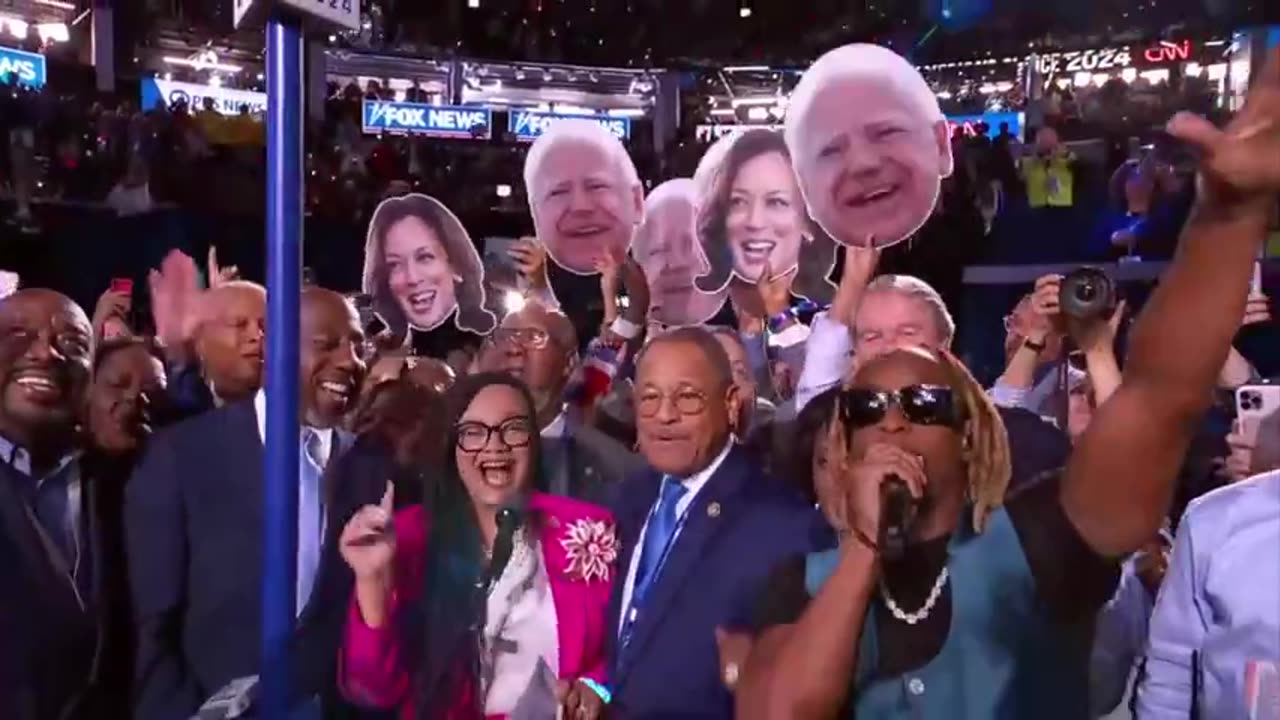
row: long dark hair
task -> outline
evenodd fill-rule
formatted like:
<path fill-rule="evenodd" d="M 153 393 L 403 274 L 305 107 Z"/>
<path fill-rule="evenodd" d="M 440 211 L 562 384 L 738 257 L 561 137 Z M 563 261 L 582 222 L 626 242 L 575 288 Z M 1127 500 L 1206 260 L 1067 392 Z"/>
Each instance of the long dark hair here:
<path fill-rule="evenodd" d="M 728 240 L 727 223 L 733 183 L 744 164 L 755 158 L 772 153 L 780 154 L 791 166 L 790 154 L 782 134 L 772 130 L 758 129 L 745 132 L 734 140 L 715 173 L 711 185 L 710 198 L 699 212 L 697 220 L 697 235 L 710 270 L 695 279 L 696 289 L 709 293 L 720 292 L 730 282 L 733 271 L 733 255 Z M 793 200 L 797 211 L 803 219 L 809 239 L 801 241 L 797 272 L 793 285 L 793 294 L 819 302 L 828 302 L 835 291 L 827 276 L 834 265 L 835 243 L 809 215 L 797 184 Z"/>
<path fill-rule="evenodd" d="M 415 679 L 417 702 L 416 717 L 422 720 L 439 720 L 452 708 L 462 687 L 470 687 L 475 719 L 483 718 L 478 686 L 480 665 L 479 645 L 486 599 L 479 588 L 485 567 L 481 536 L 473 504 L 461 478 L 456 462 L 457 424 L 479 393 L 487 387 L 500 384 L 516 390 L 532 426 L 536 428 L 536 411 L 533 399 L 524 383 L 504 373 L 481 373 L 462 377 L 445 395 L 447 441 L 443 446 L 439 464 L 440 472 L 425 498 L 428 529 L 421 599 L 415 612 L 407 613 L 407 635 L 421 639 Z M 540 463 L 539 440 L 535 434 L 530 444 L 529 477 L 523 487 L 539 487 Z"/>
<path fill-rule="evenodd" d="M 457 302 L 455 323 L 458 328 L 480 335 L 488 334 L 496 326 L 496 317 L 484 307 L 486 303 L 483 279 L 483 266 L 471 238 L 460 221 L 439 201 L 423 194 L 410 194 L 383 201 L 374 212 L 366 240 L 362 290 L 372 297 L 374 311 L 396 338 L 403 340 L 409 333 L 408 319 L 389 289 L 389 276 L 385 256 L 386 237 L 391 228 L 400 221 L 410 218 L 418 219 L 433 231 L 443 247 L 450 265 L 463 279 L 456 284 L 455 294 Z"/>
<path fill-rule="evenodd" d="M 813 462 L 821 434 L 825 431 L 834 414 L 837 398 L 842 386 L 838 383 L 812 398 L 797 415 L 792 436 L 793 442 L 789 459 L 792 480 L 807 500 L 815 505 L 818 501 L 813 470 Z"/>

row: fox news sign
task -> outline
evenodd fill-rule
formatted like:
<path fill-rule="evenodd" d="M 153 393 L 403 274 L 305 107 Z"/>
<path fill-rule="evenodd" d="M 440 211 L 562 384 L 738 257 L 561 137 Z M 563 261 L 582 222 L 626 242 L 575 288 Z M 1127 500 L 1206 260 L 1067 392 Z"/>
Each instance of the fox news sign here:
<path fill-rule="evenodd" d="M 141 107 L 145 110 L 150 110 L 160 105 L 171 107 L 178 103 L 185 103 L 191 113 L 203 110 L 206 100 L 212 100 L 214 111 L 225 116 L 237 116 L 242 106 L 248 106 L 249 114 L 260 114 L 265 113 L 268 96 L 264 93 L 191 83 L 163 80 L 148 76 L 141 81 Z"/>
<path fill-rule="evenodd" d="M 0 82 L 9 83 L 15 76 L 18 84 L 33 88 L 42 88 L 46 83 L 47 78 L 46 59 L 41 55 L 4 47 L 0 47 Z"/>
<path fill-rule="evenodd" d="M 585 119 L 598 123 L 621 140 L 630 139 L 630 119 L 604 116 L 580 115 L 565 115 L 537 112 L 512 110 L 509 114 L 508 130 L 519 141 L 531 142 L 541 135 L 553 123 L 563 119 L 572 118 Z"/>
<path fill-rule="evenodd" d="M 492 114 L 489 110 L 466 107 L 443 106 L 415 103 L 365 100 L 363 108 L 363 130 L 366 134 L 395 133 L 417 134 L 438 137 L 487 139 L 490 135 Z"/>

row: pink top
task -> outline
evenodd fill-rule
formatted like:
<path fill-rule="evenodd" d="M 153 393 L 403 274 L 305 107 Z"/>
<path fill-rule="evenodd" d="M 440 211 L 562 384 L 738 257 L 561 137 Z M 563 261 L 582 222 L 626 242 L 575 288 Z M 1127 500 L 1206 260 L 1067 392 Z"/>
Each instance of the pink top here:
<path fill-rule="evenodd" d="M 564 497 L 533 493 L 528 510 L 543 515 L 540 543 L 557 617 L 559 679 L 566 681 L 588 678 L 605 685 L 606 618 L 618 549 L 612 515 L 600 507 Z M 339 661 L 339 686 L 349 701 L 371 708 L 384 709 L 400 708 L 400 718 L 412 720 L 415 704 L 411 696 L 412 673 L 402 660 L 397 620 L 400 609 L 415 601 L 421 592 L 427 530 L 422 506 L 412 506 L 397 512 L 394 519 L 397 547 L 394 565 L 395 580 L 386 624 L 374 629 L 366 625 L 353 595 L 350 605 Z M 458 695 L 447 718 L 463 720 L 476 687 L 458 687 Z"/>

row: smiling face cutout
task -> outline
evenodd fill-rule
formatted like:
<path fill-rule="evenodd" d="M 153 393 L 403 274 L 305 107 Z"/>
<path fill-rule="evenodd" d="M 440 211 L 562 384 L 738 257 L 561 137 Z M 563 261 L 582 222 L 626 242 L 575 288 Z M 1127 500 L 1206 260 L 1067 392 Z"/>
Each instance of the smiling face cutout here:
<path fill-rule="evenodd" d="M 696 278 L 706 271 L 706 264 L 695 237 L 696 187 L 693 180 L 681 178 L 668 181 L 656 187 L 646 200 L 644 216 L 632 247 L 632 254 L 650 283 L 650 318 L 667 326 L 697 325 L 706 322 L 718 312 L 726 298 L 727 292 L 705 293 L 696 288 Z"/>
<path fill-rule="evenodd" d="M 773 130 L 755 129 L 723 137 L 707 150 L 694 178 L 698 199 L 697 235 L 707 268 L 696 284 L 703 292 L 722 292 L 733 278 L 751 285 L 759 281 L 767 269 L 773 277 L 791 275 L 797 285 L 792 292 L 807 297 L 825 298 L 830 290 L 826 280 L 835 259 L 831 242 L 808 214 L 783 136 Z"/>
<path fill-rule="evenodd" d="M 632 162 L 618 139 L 596 123 L 584 120 L 566 119 L 555 123 L 535 141 L 526 158 L 524 176 L 536 233 L 556 265 L 579 275 L 594 274 L 596 261 L 607 254 L 619 259 L 626 253 L 643 212 L 643 190 Z"/>
<path fill-rule="evenodd" d="M 945 119 L 928 84 L 907 61 L 886 48 L 856 43 L 826 53 L 805 73 L 792 98 L 785 124 L 786 141 L 811 215 L 838 242 L 845 245 L 885 247 L 907 239 L 921 227 L 935 208 L 943 179 L 951 173 L 953 164 Z"/>
<path fill-rule="evenodd" d="M 496 322 L 492 314 L 484 309 L 485 297 L 483 267 L 474 243 L 458 218 L 436 199 L 419 193 L 384 200 L 374 212 L 368 231 L 363 276 L 363 291 L 372 297 L 374 310 L 395 336 L 405 334 L 409 328 L 426 331 L 434 330 L 453 316 L 458 329 L 478 334 L 486 334 Z"/>

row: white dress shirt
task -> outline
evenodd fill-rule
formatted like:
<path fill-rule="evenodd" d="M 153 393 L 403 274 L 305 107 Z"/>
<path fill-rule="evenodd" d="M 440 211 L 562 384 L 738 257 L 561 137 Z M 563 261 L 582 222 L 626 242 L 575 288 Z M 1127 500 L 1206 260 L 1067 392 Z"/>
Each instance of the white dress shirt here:
<path fill-rule="evenodd" d="M 1138 690 L 1138 717 L 1148 720 L 1184 720 L 1192 715 L 1195 697 L 1200 719 L 1274 719 L 1274 704 L 1280 703 L 1280 526 L 1280 471 L 1273 471 L 1213 491 L 1190 503 L 1177 532 L 1169 569 L 1162 584 L 1151 619 L 1145 676 Z"/>
<path fill-rule="evenodd" d="M 488 715 L 506 715 L 511 713 L 535 676 L 540 661 L 544 662 L 554 675 L 559 676 L 558 618 L 543 553 L 537 542 L 527 544 L 519 559 L 514 559 L 495 584 L 487 601 L 485 637 L 498 639 L 492 650 L 492 676 L 485 693 L 484 712 Z"/>
<path fill-rule="evenodd" d="M 796 416 L 815 397 L 830 388 L 840 384 L 852 365 L 853 342 L 850 329 L 843 323 L 830 317 L 824 310 L 814 316 L 806 343 L 804 364 L 796 384 L 795 399 L 795 412 Z"/>
<path fill-rule="evenodd" d="M 327 467 L 333 448 L 335 431 L 331 428 L 318 428 L 302 426 L 314 433 L 318 441 L 312 458 L 322 472 Z M 261 389 L 255 394 L 254 405 L 260 439 L 265 447 L 266 405 L 265 391 Z M 315 509 L 319 512 L 321 540 L 322 544 L 326 525 L 326 520 L 323 504 Z M 305 496 L 301 475 L 297 484 L 300 505 Z M 299 522 L 299 549 L 310 539 L 303 537 L 304 529 Z M 308 598 L 296 597 L 296 601 L 299 615 L 305 606 Z M 316 568 L 312 567 L 312 573 L 316 572 Z M 303 560 L 299 565 L 307 561 Z"/>
<path fill-rule="evenodd" d="M 544 428 L 540 432 L 540 437 L 553 439 L 563 437 L 565 433 L 567 421 L 567 409 L 562 409 L 556 417 Z"/>
<path fill-rule="evenodd" d="M 676 505 L 676 515 L 677 521 L 676 532 L 671 539 L 672 546 L 677 541 L 683 525 L 680 521 L 691 506 L 697 495 L 719 468 L 737 441 L 731 436 L 729 441 L 711 463 L 701 471 L 680 481 L 687 491 Z M 648 527 L 648 521 L 654 512 L 652 505 L 636 541 L 625 579 L 617 631 L 621 633 L 624 622 L 630 610 L 637 569 L 644 545 L 644 540 Z M 653 504 L 660 502 L 661 495 L 660 491 Z M 659 576 L 655 581 L 661 581 Z"/>

